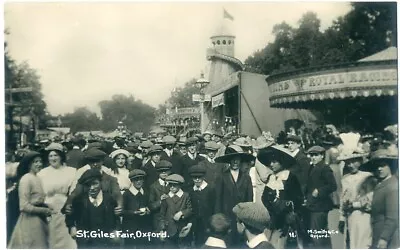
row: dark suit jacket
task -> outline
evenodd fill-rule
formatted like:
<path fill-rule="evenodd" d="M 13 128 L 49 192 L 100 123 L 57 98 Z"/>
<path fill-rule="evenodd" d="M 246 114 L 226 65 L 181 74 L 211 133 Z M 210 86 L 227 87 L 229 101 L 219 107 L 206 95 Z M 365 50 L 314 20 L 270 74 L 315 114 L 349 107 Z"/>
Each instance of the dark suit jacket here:
<path fill-rule="evenodd" d="M 108 194 L 115 199 L 118 205 L 118 206 L 123 207 L 123 201 L 122 196 L 117 179 L 105 173 L 102 174 L 101 187 L 103 192 Z M 72 204 L 75 198 L 79 197 L 85 193 L 84 191 L 84 187 L 83 185 L 78 183 L 75 189 L 74 190 L 68 197 L 66 204 Z"/>
<path fill-rule="evenodd" d="M 169 186 L 161 186 L 158 180 L 157 180 L 150 186 L 149 193 L 149 209 L 151 210 L 151 214 L 153 222 L 153 230 L 156 230 L 158 233 L 161 229 L 159 227 L 159 222 L 161 218 L 160 212 L 161 204 L 161 198 L 162 194 L 168 194 L 169 190 Z"/>
<path fill-rule="evenodd" d="M 314 212 L 327 212 L 333 209 L 333 202 L 330 195 L 333 192 L 337 189 L 336 181 L 334 177 L 332 169 L 326 165 L 323 160 L 315 166 L 310 167 L 308 178 L 308 182 L 306 188 L 307 209 Z M 318 189 L 318 196 L 313 198 L 312 193 L 314 189 Z"/>
<path fill-rule="evenodd" d="M 183 227 L 186 226 L 192 214 L 192 207 L 190 198 L 188 193 L 184 192 L 184 194 L 180 198 L 176 196 L 172 197 L 173 198 L 169 197 L 162 201 L 160 213 L 161 217 L 160 224 L 160 228 L 167 231 L 167 235 L 170 237 L 173 237 L 178 234 Z M 173 216 L 180 211 L 183 213 L 183 217 L 178 221 L 174 221 Z"/>
<path fill-rule="evenodd" d="M 253 192 L 252 185 L 250 177 L 247 173 L 240 171 L 236 184 L 230 172 L 230 169 L 226 169 L 221 176 L 217 179 L 215 188 L 216 192 L 216 202 L 215 213 L 223 213 L 229 217 L 232 221 L 232 224 L 236 225 L 236 221 L 235 216 L 232 211 L 234 206 L 241 202 L 249 202 L 253 200 Z"/>
<path fill-rule="evenodd" d="M 172 168 L 171 170 L 173 174 L 178 174 L 182 176 L 183 174 L 183 164 L 181 159 L 181 155 L 174 149 L 171 157 L 170 158 L 164 150 L 161 154 L 161 160 L 165 160 L 171 162 L 172 164 Z"/>
<path fill-rule="evenodd" d="M 206 167 L 206 173 L 204 177 L 204 178 L 206 181 L 208 183 L 214 186 L 216 185 L 216 180 L 217 182 L 218 177 L 222 175 L 223 171 L 225 168 L 225 164 L 223 163 L 212 163 L 205 159 L 205 160 L 200 162 L 199 165 L 202 165 Z"/>
<path fill-rule="evenodd" d="M 151 160 L 145 164 L 141 169 L 145 171 L 147 175 L 146 174 L 145 184 L 144 186 L 145 190 L 149 190 L 150 186 L 159 178 L 159 174 L 156 169 L 155 166 L 154 167 Z"/>
<path fill-rule="evenodd" d="M 373 238 L 372 247 L 376 248 L 379 239 L 385 239 L 388 243 L 388 248 L 400 248 L 399 239 L 399 184 L 398 180 L 395 176 L 391 176 L 388 180 L 384 181 L 376 186 L 373 195 L 371 210 L 371 221 L 373 233 Z"/>
<path fill-rule="evenodd" d="M 140 215 L 133 213 L 141 208 L 148 207 L 149 197 L 147 192 L 145 191 L 143 195 L 140 192 L 136 195 L 132 194 L 132 191 L 126 190 L 123 195 L 124 208 L 123 212 L 122 229 L 125 230 L 129 230 L 133 232 L 137 230 L 142 230 L 142 232 L 149 231 L 151 230 L 151 225 L 149 225 L 149 215 L 140 216 Z"/>
<path fill-rule="evenodd" d="M 78 169 L 85 165 L 85 154 L 79 149 L 73 149 L 67 153 L 66 158 L 66 164 L 71 167 Z"/>
<path fill-rule="evenodd" d="M 302 150 L 301 150 L 296 154 L 295 159 L 296 163 L 295 165 L 291 167 L 291 172 L 296 175 L 297 178 L 299 182 L 303 193 L 304 193 L 307 185 L 309 171 L 310 169 L 310 159 L 306 156 Z"/>
<path fill-rule="evenodd" d="M 192 181 L 188 171 L 190 167 L 196 165 L 202 161 L 206 160 L 206 159 L 198 154 L 194 160 L 189 157 L 188 154 L 187 154 L 181 157 L 183 166 L 182 171 L 182 176 L 184 177 L 185 183 L 183 188 L 185 192 L 186 191 L 190 189 L 189 188 L 193 186 L 193 181 Z"/>

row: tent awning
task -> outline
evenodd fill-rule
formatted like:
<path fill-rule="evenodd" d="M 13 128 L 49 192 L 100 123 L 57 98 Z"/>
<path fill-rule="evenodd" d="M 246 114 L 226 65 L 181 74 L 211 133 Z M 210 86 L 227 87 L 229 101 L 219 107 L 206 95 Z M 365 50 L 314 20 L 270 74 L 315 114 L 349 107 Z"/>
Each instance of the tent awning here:
<path fill-rule="evenodd" d="M 270 103 L 272 107 L 282 107 L 286 108 L 295 107 L 302 103 L 309 103 L 327 100 L 350 98 L 366 98 L 372 96 L 392 96 L 397 95 L 397 60 L 390 60 L 382 62 L 360 62 L 327 68 L 320 68 L 320 72 L 313 69 L 300 71 L 296 74 L 281 74 L 269 77 L 266 79 L 271 94 L 270 99 Z"/>

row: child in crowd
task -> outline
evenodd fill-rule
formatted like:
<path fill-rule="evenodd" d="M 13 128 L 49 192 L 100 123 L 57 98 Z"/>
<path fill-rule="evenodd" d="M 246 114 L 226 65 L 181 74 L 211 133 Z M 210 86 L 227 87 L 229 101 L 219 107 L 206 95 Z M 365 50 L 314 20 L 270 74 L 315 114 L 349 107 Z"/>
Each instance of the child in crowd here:
<path fill-rule="evenodd" d="M 162 160 L 156 164 L 156 169 L 160 177 L 150 186 L 149 193 L 149 207 L 151 212 L 152 220 L 152 228 L 154 232 L 160 232 L 161 230 L 159 220 L 160 222 L 160 210 L 162 201 L 168 197 L 169 188 L 166 179 L 171 173 L 172 164 L 166 160 Z M 162 247 L 162 244 L 157 239 L 153 239 L 151 243 L 153 248 Z"/>
<path fill-rule="evenodd" d="M 214 214 L 215 202 L 215 189 L 207 183 L 204 179 L 207 170 L 204 165 L 196 165 L 189 168 L 189 173 L 192 178 L 194 185 L 190 191 L 190 195 L 193 209 L 193 232 L 195 244 L 195 248 L 200 248 L 204 243 L 206 239 L 206 233 L 207 223 L 212 215 Z"/>
<path fill-rule="evenodd" d="M 94 168 L 85 171 L 77 182 L 85 187 L 83 195 L 76 197 L 72 202 L 72 213 L 66 215 L 66 224 L 70 231 L 71 236 L 76 239 L 78 248 L 114 248 L 118 246 L 118 241 L 114 240 L 117 238 L 105 237 L 99 237 L 98 235 L 115 233 L 119 225 L 120 218 L 115 215 L 114 210 L 117 205 L 117 201 L 108 193 L 102 191 L 101 183 L 102 175 L 99 170 Z M 84 232 L 88 232 L 86 236 Z"/>
<path fill-rule="evenodd" d="M 146 174 L 143 170 L 135 169 L 130 172 L 129 177 L 132 183 L 130 187 L 123 195 L 124 208 L 123 212 L 122 229 L 125 231 L 129 231 L 129 233 L 134 233 L 137 231 L 141 231 L 142 233 L 146 233 L 151 231 L 151 225 L 149 225 L 150 218 L 149 217 L 150 211 L 148 207 L 148 194 L 143 189 L 143 185 L 145 180 Z M 141 249 L 145 247 L 148 243 L 148 239 L 144 237 L 142 238 L 126 238 L 124 243 L 125 247 Z"/>
<path fill-rule="evenodd" d="M 166 231 L 167 238 L 164 239 L 168 248 L 173 248 L 184 247 L 188 245 L 188 243 L 185 239 L 189 232 L 191 228 L 192 224 L 188 223 L 190 218 L 192 214 L 192 207 L 190 198 L 188 193 L 184 192 L 181 188 L 185 182 L 182 176 L 176 174 L 172 174 L 166 178 L 167 183 L 168 182 L 170 190 L 166 199 L 162 201 L 160 215 L 161 213 L 160 227 L 162 231 Z"/>
<path fill-rule="evenodd" d="M 209 236 L 202 247 L 204 249 L 206 249 L 227 248 L 225 241 L 230 230 L 230 227 L 231 223 L 228 217 L 221 213 L 219 213 L 211 216 L 209 222 L 208 229 L 207 227 L 207 232 Z"/>

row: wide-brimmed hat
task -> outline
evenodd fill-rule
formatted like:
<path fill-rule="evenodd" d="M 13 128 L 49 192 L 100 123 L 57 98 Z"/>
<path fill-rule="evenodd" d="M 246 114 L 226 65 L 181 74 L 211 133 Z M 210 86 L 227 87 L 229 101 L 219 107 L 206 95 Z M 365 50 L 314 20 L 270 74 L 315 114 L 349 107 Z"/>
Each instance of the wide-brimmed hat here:
<path fill-rule="evenodd" d="M 115 158 L 117 155 L 122 154 L 123 154 L 127 159 L 130 155 L 129 151 L 128 151 L 124 149 L 116 149 L 118 150 L 114 150 L 110 155 L 110 158 Z"/>
<path fill-rule="evenodd" d="M 337 158 L 338 161 L 344 161 L 352 159 L 361 158 L 368 156 L 369 153 L 364 151 L 360 146 L 359 140 L 360 142 L 361 135 L 357 133 L 343 133 L 339 135 L 341 140 L 342 140 L 342 145 L 338 146 L 339 152 L 340 152 L 338 157 Z"/>
<path fill-rule="evenodd" d="M 248 139 L 244 137 L 240 137 L 236 139 L 233 143 L 235 145 L 242 147 L 252 147 L 252 146 Z"/>
<path fill-rule="evenodd" d="M 296 142 L 300 144 L 301 144 L 302 140 L 300 136 L 291 134 L 288 134 L 286 138 L 286 142 L 287 142 L 291 141 Z"/>
<path fill-rule="evenodd" d="M 230 163 L 231 159 L 237 156 L 240 156 L 243 161 L 248 162 L 255 160 L 255 157 L 251 154 L 244 152 L 242 148 L 240 146 L 234 145 L 229 145 L 225 150 L 225 154 L 216 158 L 215 161 L 215 162 L 222 163 Z"/>
<path fill-rule="evenodd" d="M 361 164 L 360 170 L 372 172 L 378 167 L 379 167 L 379 164 L 376 164 L 383 161 L 387 163 L 391 169 L 393 171 L 398 168 L 398 152 L 394 150 L 384 149 L 378 149 L 370 154 L 370 160 L 362 165 Z"/>
<path fill-rule="evenodd" d="M 262 135 L 258 137 L 257 138 L 257 139 L 252 141 L 252 147 L 255 149 L 259 149 L 266 148 L 274 144 L 274 140 L 266 140 L 268 139 L 264 136 Z"/>
<path fill-rule="evenodd" d="M 197 143 L 198 142 L 198 138 L 196 137 L 191 137 L 187 139 L 186 142 L 186 146 L 189 146 Z"/>
<path fill-rule="evenodd" d="M 295 164 L 295 160 L 290 151 L 280 145 L 273 145 L 266 148 L 260 150 L 257 155 L 257 159 L 265 166 L 269 166 L 271 162 L 271 160 L 278 160 L 284 168 L 288 168 Z"/>
<path fill-rule="evenodd" d="M 44 149 L 47 151 L 51 151 L 55 150 L 57 151 L 64 152 L 64 148 L 62 144 L 54 142 L 53 142 Z"/>

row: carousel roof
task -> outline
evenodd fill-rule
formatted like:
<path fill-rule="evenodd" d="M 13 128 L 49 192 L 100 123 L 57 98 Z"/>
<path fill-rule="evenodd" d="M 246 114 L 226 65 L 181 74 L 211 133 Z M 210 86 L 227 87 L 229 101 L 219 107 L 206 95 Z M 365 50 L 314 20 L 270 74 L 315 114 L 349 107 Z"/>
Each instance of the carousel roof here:
<path fill-rule="evenodd" d="M 377 53 L 359 60 L 359 62 L 369 62 L 376 61 L 393 60 L 397 60 L 397 48 L 395 47 L 390 47 L 386 49 Z"/>

